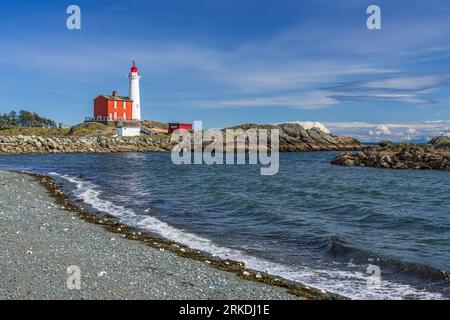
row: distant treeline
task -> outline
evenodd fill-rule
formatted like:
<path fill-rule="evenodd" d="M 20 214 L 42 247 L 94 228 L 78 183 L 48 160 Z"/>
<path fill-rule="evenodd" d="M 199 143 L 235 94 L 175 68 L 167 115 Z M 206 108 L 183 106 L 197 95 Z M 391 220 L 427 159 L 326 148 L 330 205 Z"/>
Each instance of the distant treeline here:
<path fill-rule="evenodd" d="M 14 111 L 0 115 L 0 126 L 4 126 L 29 127 L 57 128 L 57 124 L 52 120 L 39 116 L 38 114 L 23 110 L 18 113 Z"/>

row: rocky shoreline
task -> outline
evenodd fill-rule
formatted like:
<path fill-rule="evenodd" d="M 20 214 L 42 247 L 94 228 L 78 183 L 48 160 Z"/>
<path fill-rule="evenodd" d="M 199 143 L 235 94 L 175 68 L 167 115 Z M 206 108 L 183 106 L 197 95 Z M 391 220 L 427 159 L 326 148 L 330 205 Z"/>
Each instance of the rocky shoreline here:
<path fill-rule="evenodd" d="M 69 136 L 53 137 L 16 135 L 18 136 L 0 136 L 0 154 L 37 154 L 60 153 L 89 153 L 122 152 L 167 152 L 173 149 L 174 143 L 171 142 L 169 136 L 165 137 L 144 135 L 137 137 L 110 137 L 106 136 L 90 137 Z M 364 150 L 365 146 L 355 139 L 350 137 L 341 137 L 332 135 L 315 128 L 307 130 L 297 124 L 284 124 L 276 126 L 248 124 L 232 128 L 246 130 L 250 128 L 273 129 L 280 129 L 280 152 L 328 151 Z"/>
<path fill-rule="evenodd" d="M 55 137 L 25 136 L 20 135 L 18 136 L 0 136 L 0 154 L 36 154 L 59 153 L 75 153 L 130 152 L 161 152 L 170 151 L 172 146 L 169 138 L 137 137 L 128 138 L 110 137 Z"/>
<path fill-rule="evenodd" d="M 388 142 L 383 142 L 364 151 L 355 153 L 349 152 L 345 152 L 332 160 L 332 164 L 343 166 L 365 167 L 369 167 L 389 169 L 404 169 L 441 170 L 450 171 L 450 138 L 444 137 L 438 137 L 425 144 L 421 144 L 405 143 L 395 144 Z"/>

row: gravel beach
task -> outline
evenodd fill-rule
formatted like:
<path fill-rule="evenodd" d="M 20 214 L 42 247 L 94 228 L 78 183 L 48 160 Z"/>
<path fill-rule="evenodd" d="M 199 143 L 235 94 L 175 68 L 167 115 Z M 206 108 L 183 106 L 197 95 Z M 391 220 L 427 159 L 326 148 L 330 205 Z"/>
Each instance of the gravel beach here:
<path fill-rule="evenodd" d="M 139 242 L 122 238 L 98 225 L 89 223 L 79 218 L 76 213 L 66 210 L 49 195 L 46 189 L 31 176 L 20 174 L 0 171 L 0 299 L 296 299 L 294 295 L 289 294 L 285 289 L 242 279 L 232 273 L 214 269 L 202 262 L 179 257 L 170 252 L 157 250 Z M 81 289 L 69 289 L 66 282 L 73 273 L 67 273 L 68 266 L 78 266 L 81 272 Z"/>

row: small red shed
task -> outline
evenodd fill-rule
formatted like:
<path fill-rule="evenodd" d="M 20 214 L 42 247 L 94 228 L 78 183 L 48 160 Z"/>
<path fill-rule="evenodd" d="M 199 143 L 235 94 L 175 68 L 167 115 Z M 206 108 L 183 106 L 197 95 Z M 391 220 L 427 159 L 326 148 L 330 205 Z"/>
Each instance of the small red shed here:
<path fill-rule="evenodd" d="M 181 130 L 191 131 L 192 129 L 192 124 L 184 123 L 169 123 L 168 126 L 168 134 L 172 134 L 174 131 L 179 130 L 183 131 Z"/>

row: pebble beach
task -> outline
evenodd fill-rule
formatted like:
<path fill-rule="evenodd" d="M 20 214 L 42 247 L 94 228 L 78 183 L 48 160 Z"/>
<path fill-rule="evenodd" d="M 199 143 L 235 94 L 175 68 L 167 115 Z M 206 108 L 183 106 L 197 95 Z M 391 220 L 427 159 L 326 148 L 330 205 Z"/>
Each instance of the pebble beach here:
<path fill-rule="evenodd" d="M 0 171 L 0 299 L 164 299 L 297 299 L 284 288 L 246 280 L 232 273 L 212 268 L 203 262 L 180 257 L 172 253 L 147 246 L 137 241 L 126 239 L 98 225 L 87 222 L 79 218 L 76 213 L 69 211 L 55 201 L 48 191 L 31 176 L 24 174 Z M 67 285 L 69 277 L 74 274 L 67 272 L 72 265 L 80 269 L 80 288 L 71 288 Z"/>

